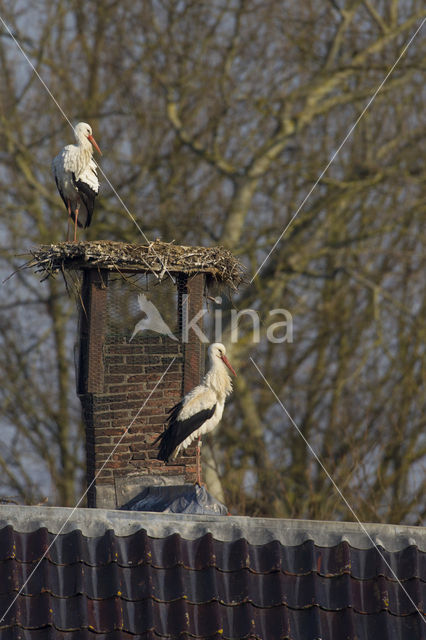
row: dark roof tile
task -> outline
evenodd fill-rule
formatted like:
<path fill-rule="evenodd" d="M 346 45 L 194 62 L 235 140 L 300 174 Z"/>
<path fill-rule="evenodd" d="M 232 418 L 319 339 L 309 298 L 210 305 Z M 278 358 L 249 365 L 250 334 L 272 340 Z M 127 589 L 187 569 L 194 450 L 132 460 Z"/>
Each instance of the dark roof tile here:
<path fill-rule="evenodd" d="M 278 638 L 289 638 L 293 640 L 316 638 L 327 640 L 336 638 L 353 640 L 363 638 L 370 640 L 413 640 L 422 638 L 421 622 L 418 615 L 413 614 L 399 619 L 384 611 L 377 614 L 367 615 L 358 613 L 349 608 L 338 611 L 326 611 L 315 605 L 301 610 L 294 610 L 288 607 L 259 608 L 247 603 L 234 606 L 225 606 L 216 602 L 194 605 L 184 600 L 166 603 L 158 603 L 151 599 L 140 602 L 130 602 L 124 607 L 118 598 L 104 601 L 87 601 L 81 596 L 61 600 L 42 594 L 26 605 L 20 604 L 16 613 L 14 627 L 33 630 L 46 628 L 46 623 L 63 633 L 81 630 L 91 632 L 97 639 L 99 634 L 111 633 L 120 630 L 123 634 L 143 637 L 150 632 L 156 637 L 227 638 L 261 638 L 267 640 Z M 0 626 L 2 640 L 6 637 Z"/>
<path fill-rule="evenodd" d="M 362 580 L 355 579 L 347 573 L 330 577 L 324 577 L 315 572 L 299 575 L 286 574 L 279 570 L 258 575 L 247 569 L 225 572 L 213 566 L 199 570 L 188 569 L 179 564 L 169 568 L 157 568 L 148 564 L 138 565 L 132 568 L 120 566 L 115 562 L 95 567 L 78 562 L 70 565 L 55 565 L 46 559 L 42 561 L 36 572 L 32 572 L 35 565 L 9 559 L 0 563 L 0 593 L 5 595 L 17 590 L 26 583 L 21 595 L 29 597 L 47 592 L 57 599 L 74 597 L 80 595 L 96 600 L 112 599 L 116 596 L 128 601 L 139 601 L 149 598 L 162 602 L 172 602 L 180 599 L 195 604 L 203 604 L 215 601 L 225 605 L 233 606 L 247 602 L 257 607 L 264 608 L 286 605 L 294 609 L 306 608 L 314 604 L 326 610 L 339 610 L 349 606 L 359 613 L 377 613 L 384 610 L 400 615 L 407 615 L 415 611 L 413 603 L 409 600 L 397 581 L 378 576 L 374 579 Z M 420 609 L 425 599 L 426 583 L 413 578 L 403 582 L 403 587 Z"/>
<path fill-rule="evenodd" d="M 178 533 L 162 538 L 151 538 L 143 529 L 129 536 L 116 536 L 109 530 L 103 536 L 91 538 L 83 536 L 80 530 L 59 535 L 45 556 L 54 564 L 68 565 L 81 562 L 87 565 L 99 567 L 114 562 L 122 566 L 134 567 L 143 564 L 170 569 L 178 565 L 197 570 L 213 566 L 225 571 L 235 571 L 241 568 L 246 568 L 255 573 L 266 573 L 279 570 L 289 574 L 300 575 L 315 571 L 324 576 L 329 577 L 348 573 L 355 578 L 365 580 L 381 575 L 393 580 L 396 574 L 401 581 L 426 575 L 426 553 L 421 552 L 413 545 L 396 552 L 389 552 L 379 546 L 381 554 L 375 549 L 357 549 L 344 542 L 332 547 L 317 547 L 311 539 L 297 546 L 286 546 L 276 541 L 260 545 L 251 545 L 244 539 L 228 542 L 213 539 L 210 532 L 195 540 L 184 540 Z M 24 534 L 14 532 L 10 526 L 0 529 L 0 546 L 2 559 L 15 558 L 20 562 L 35 563 L 41 559 L 55 537 L 44 528 Z"/>
<path fill-rule="evenodd" d="M 245 519 L 245 527 L 233 528 L 237 518 L 223 519 L 218 527 L 228 535 L 223 540 L 215 537 L 212 519 L 196 520 L 199 536 L 187 538 L 179 534 L 192 526 L 191 521 L 159 519 L 150 533 L 141 526 L 128 527 L 125 513 L 118 522 L 122 536 L 110 528 L 101 535 L 91 536 L 76 526 L 56 536 L 45 527 L 35 526 L 24 519 L 18 529 L 15 511 L 15 526 L 0 527 L 0 616 L 12 605 L 0 625 L 0 639 L 117 640 L 169 638 L 215 640 L 221 639 L 362 640 L 422 640 L 426 626 L 417 610 L 424 611 L 426 554 L 415 542 L 423 537 L 417 531 L 398 533 L 407 543 L 403 547 L 399 542 L 392 550 L 373 547 L 371 541 L 360 549 L 349 542 L 361 539 L 352 535 L 346 540 L 333 535 L 330 546 L 319 545 L 315 533 L 315 524 L 309 523 L 310 537 L 293 544 L 285 543 L 286 534 L 254 544 L 263 537 L 258 530 L 253 533 L 250 519 Z M 332 523 L 318 523 L 319 539 L 328 539 L 323 530 Z M 95 519 L 103 516 L 96 509 L 84 516 Z M 392 532 L 386 531 L 386 540 L 392 541 Z M 258 528 L 258 521 L 253 518 L 253 527 Z M 148 522 L 145 513 L 140 522 Z M 344 529 L 346 523 L 335 523 Z"/>

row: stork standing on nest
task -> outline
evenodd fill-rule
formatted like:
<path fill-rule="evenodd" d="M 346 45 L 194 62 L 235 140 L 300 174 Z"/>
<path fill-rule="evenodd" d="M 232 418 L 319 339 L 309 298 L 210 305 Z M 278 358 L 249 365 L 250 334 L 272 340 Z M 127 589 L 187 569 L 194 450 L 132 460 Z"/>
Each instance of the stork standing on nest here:
<path fill-rule="evenodd" d="M 68 225 L 67 242 L 69 238 L 70 219 L 74 221 L 74 243 L 77 238 L 77 226 L 85 228 L 90 225 L 93 212 L 95 199 L 99 190 L 99 183 L 96 172 L 97 166 L 92 157 L 93 147 L 101 154 L 100 149 L 93 136 L 91 127 L 87 123 L 81 122 L 76 125 L 74 132 L 77 141 L 77 145 L 72 144 L 65 146 L 61 152 L 55 157 L 52 163 L 52 169 L 57 187 L 68 212 Z"/>
<path fill-rule="evenodd" d="M 181 450 L 186 448 L 197 438 L 199 439 L 197 449 L 197 482 L 201 485 L 200 451 L 202 435 L 211 431 L 217 426 L 221 419 L 226 398 L 232 391 L 232 381 L 228 369 L 236 376 L 235 372 L 225 355 L 226 351 L 224 345 L 220 343 L 213 343 L 208 350 L 211 367 L 204 377 L 202 383 L 189 392 L 181 401 L 170 410 L 166 429 L 156 440 L 154 444 L 161 440 L 157 458 L 166 462 L 177 457 Z"/>

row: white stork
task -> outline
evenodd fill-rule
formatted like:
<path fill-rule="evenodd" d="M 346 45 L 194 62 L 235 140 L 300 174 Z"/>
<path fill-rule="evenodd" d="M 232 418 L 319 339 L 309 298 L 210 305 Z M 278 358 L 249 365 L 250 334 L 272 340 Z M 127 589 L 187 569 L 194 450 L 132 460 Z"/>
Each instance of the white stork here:
<path fill-rule="evenodd" d="M 170 410 L 165 431 L 155 440 L 154 444 L 161 440 L 157 458 L 167 463 L 170 458 L 174 459 L 181 451 L 189 446 L 194 439 L 199 438 L 197 450 L 197 482 L 201 484 L 200 456 L 201 436 L 213 430 L 218 424 L 222 416 L 226 398 L 232 391 L 232 381 L 227 368 L 236 376 L 235 372 L 225 355 L 226 351 L 224 345 L 220 343 L 213 343 L 208 350 L 211 367 L 204 377 L 203 381 L 191 391 L 176 405 Z"/>
<path fill-rule="evenodd" d="M 74 132 L 77 141 L 77 145 L 72 144 L 65 146 L 61 152 L 55 157 L 52 163 L 52 169 L 57 187 L 68 212 L 68 225 L 67 242 L 69 238 L 69 223 L 71 218 L 74 222 L 74 242 L 76 242 L 77 234 L 77 225 L 84 228 L 89 227 L 94 209 L 94 202 L 99 190 L 99 183 L 96 172 L 97 166 L 92 157 L 94 147 L 101 154 L 100 149 L 93 136 L 91 127 L 87 123 L 81 122 L 76 125 Z"/>

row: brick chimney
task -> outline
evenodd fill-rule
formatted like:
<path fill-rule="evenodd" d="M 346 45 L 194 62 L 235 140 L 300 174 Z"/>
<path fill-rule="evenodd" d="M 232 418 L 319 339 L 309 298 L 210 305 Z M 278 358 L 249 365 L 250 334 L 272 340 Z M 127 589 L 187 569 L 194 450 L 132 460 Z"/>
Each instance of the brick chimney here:
<path fill-rule="evenodd" d="M 149 485 L 194 483 L 196 478 L 195 444 L 173 463 L 167 465 L 156 459 L 157 449 L 152 443 L 163 430 L 168 410 L 189 390 L 199 382 L 203 372 L 204 348 L 196 334 L 190 329 L 187 343 L 181 340 L 187 318 L 192 319 L 203 306 L 205 275 L 199 273 L 193 276 L 182 274 L 176 275 L 176 285 L 167 277 L 160 284 L 151 273 L 137 274 L 139 281 L 135 283 L 134 274 L 118 273 L 89 265 L 84 268 L 80 305 L 79 347 L 77 373 L 77 391 L 82 404 L 86 433 L 88 507 L 118 508 Z M 149 285 L 146 295 L 158 309 L 178 340 L 152 331 L 141 331 L 130 341 L 138 317 L 137 296 L 141 283 Z"/>
<path fill-rule="evenodd" d="M 77 391 L 82 404 L 86 435 L 88 507 L 116 508 L 128 502 L 148 486 L 194 483 L 196 479 L 195 443 L 171 464 L 166 465 L 156 458 L 158 448 L 152 444 L 164 429 L 168 410 L 187 392 L 199 383 L 203 373 L 205 348 L 189 323 L 203 309 L 205 289 L 215 284 L 236 291 L 245 278 L 245 268 L 228 250 L 220 246 L 210 247 L 182 246 L 157 240 L 144 245 L 103 240 L 88 242 L 66 242 L 39 246 L 30 251 L 30 259 L 24 266 L 34 268 L 44 279 L 62 273 L 69 292 L 75 292 L 79 311 L 78 348 L 76 353 Z M 135 333 L 135 328 L 148 318 L 149 303 L 155 306 L 160 323 Z M 202 330 L 202 323 L 199 319 L 197 326 Z"/>

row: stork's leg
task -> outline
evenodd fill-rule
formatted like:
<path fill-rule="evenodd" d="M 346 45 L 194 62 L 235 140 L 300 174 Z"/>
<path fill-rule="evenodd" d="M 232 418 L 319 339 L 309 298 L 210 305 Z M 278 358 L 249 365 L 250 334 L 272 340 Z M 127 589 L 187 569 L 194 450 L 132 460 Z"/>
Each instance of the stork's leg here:
<path fill-rule="evenodd" d="M 68 215 L 67 232 L 67 243 L 69 240 L 70 230 L 71 212 L 71 207 L 69 199 L 67 202 Z"/>
<path fill-rule="evenodd" d="M 198 439 L 196 451 L 196 458 L 197 478 L 197 483 L 201 488 L 201 436 L 199 436 Z"/>
<path fill-rule="evenodd" d="M 74 230 L 74 242 L 78 241 L 77 240 L 77 224 L 79 209 L 78 205 L 75 212 Z"/>

